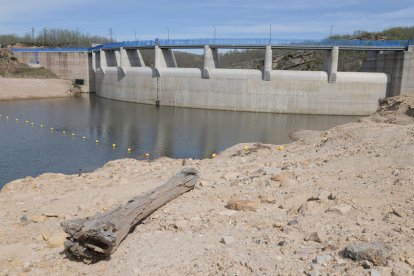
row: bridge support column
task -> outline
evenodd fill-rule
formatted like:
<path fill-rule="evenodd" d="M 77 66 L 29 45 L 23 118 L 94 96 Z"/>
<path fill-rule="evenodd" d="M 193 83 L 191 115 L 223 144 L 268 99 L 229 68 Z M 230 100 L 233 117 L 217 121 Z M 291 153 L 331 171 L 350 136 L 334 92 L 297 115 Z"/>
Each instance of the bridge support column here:
<path fill-rule="evenodd" d="M 178 67 L 177 64 L 174 53 L 171 49 L 161 49 L 157 44 L 155 47 L 155 58 L 154 67 L 158 69 L 172 67 Z"/>
<path fill-rule="evenodd" d="M 90 64 L 93 71 L 94 72 L 96 72 L 98 65 L 97 67 L 96 54 L 97 53 L 93 52 L 91 54 L 91 64 Z"/>
<path fill-rule="evenodd" d="M 107 64 L 107 60 L 105 52 L 106 51 L 100 50 L 99 55 L 99 67 L 104 74 L 105 72 L 105 71 L 108 66 Z"/>
<path fill-rule="evenodd" d="M 272 49 L 270 45 L 266 46 L 264 63 L 263 74 L 263 80 L 266 81 L 270 81 L 271 77 L 271 75 L 273 59 Z"/>
<path fill-rule="evenodd" d="M 121 65 L 121 55 L 120 50 L 116 50 L 112 52 L 114 52 L 115 61 L 115 65 L 118 67 L 122 66 Z"/>
<path fill-rule="evenodd" d="M 118 65 L 122 68 L 127 68 L 131 67 L 131 65 L 127 54 L 127 50 L 123 48 L 120 48 L 120 65 Z"/>
<path fill-rule="evenodd" d="M 208 45 L 204 45 L 204 67 L 202 71 L 202 78 L 206 79 L 210 79 L 210 69 L 218 68 L 219 66 L 219 58 L 218 51 L 216 48 L 212 48 Z"/>
<path fill-rule="evenodd" d="M 324 65 L 324 70 L 327 72 L 328 76 L 328 82 L 330 83 L 334 83 L 336 82 L 338 63 L 339 51 L 339 47 L 333 47 L 331 50 L 327 51 L 325 58 Z"/>

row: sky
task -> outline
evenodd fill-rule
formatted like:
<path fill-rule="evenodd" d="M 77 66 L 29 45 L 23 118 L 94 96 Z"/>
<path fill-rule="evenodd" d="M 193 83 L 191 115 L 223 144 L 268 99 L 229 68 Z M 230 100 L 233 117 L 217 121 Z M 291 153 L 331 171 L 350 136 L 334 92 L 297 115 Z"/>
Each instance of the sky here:
<path fill-rule="evenodd" d="M 167 38 L 169 29 L 170 39 L 179 38 L 212 38 L 216 29 L 216 38 L 269 38 L 271 25 L 273 38 L 299 39 L 310 38 L 318 39 L 329 36 L 331 29 L 333 34 L 352 34 L 355 30 L 377 31 L 396 26 L 414 26 L 414 0 L 408 0 L 275 0 L 169 0 L 23 0 L 0 0 L 0 34 L 14 33 L 20 35 L 31 32 L 32 27 L 38 32 L 45 28 L 67 28 L 91 34 L 109 37 L 109 29 L 113 29 L 114 37 L 119 41 L 141 39 Z"/>

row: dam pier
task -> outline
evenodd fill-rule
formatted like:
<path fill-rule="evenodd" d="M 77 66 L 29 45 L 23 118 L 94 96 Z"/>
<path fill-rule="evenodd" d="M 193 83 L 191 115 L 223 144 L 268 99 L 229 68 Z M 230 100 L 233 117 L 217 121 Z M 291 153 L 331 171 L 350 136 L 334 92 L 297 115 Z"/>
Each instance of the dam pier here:
<path fill-rule="evenodd" d="M 46 67 L 62 78 L 72 80 L 80 86 L 84 92 L 94 92 L 99 96 L 111 99 L 148 104 L 222 110 L 306 114 L 355 115 L 366 115 L 376 110 L 380 98 L 414 93 L 414 46 L 412 41 L 337 41 L 333 40 L 321 41 L 281 42 L 264 40 L 246 40 L 224 39 L 196 40 L 166 40 L 123 42 L 100 45 L 89 48 L 16 48 L 12 49 L 15 56 L 22 62 Z M 315 50 L 324 51 L 324 60 L 323 71 L 272 70 L 273 52 L 278 49 Z M 219 49 L 264 49 L 264 65 L 262 69 L 232 69 L 220 68 Z M 342 51 L 367 51 L 367 56 L 360 72 L 338 72 L 338 58 Z M 204 51 L 202 68 L 179 68 L 174 53 L 176 49 L 200 49 Z M 140 51 L 151 49 L 155 52 L 153 63 L 146 65 Z"/>

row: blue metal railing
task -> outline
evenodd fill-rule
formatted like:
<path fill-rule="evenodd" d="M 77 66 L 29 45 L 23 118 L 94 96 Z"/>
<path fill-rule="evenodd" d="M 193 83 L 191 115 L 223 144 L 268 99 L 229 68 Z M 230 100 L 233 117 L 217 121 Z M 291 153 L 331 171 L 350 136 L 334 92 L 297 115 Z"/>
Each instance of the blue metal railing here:
<path fill-rule="evenodd" d="M 410 45 L 414 45 L 414 40 L 332 40 L 327 39 L 321 40 L 291 39 L 256 39 L 187 39 L 151 40 L 129 41 L 110 43 L 87 48 L 12 48 L 12 52 L 85 52 L 96 51 L 102 49 L 114 49 L 122 47 L 153 47 L 156 45 L 162 46 L 183 47 L 199 47 L 203 45 L 226 46 L 226 47 L 235 46 L 262 46 L 266 45 L 279 46 L 308 46 L 331 47 L 335 46 L 344 47 L 375 47 L 392 48 L 394 47 L 405 48 Z"/>
<path fill-rule="evenodd" d="M 12 52 L 87 52 L 91 50 L 91 48 L 11 48 Z"/>

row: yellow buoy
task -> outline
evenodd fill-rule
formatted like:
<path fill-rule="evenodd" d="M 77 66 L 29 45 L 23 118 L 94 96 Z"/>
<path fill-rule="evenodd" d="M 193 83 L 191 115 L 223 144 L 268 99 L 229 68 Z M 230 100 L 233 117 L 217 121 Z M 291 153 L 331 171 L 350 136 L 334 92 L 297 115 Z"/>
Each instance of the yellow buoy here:
<path fill-rule="evenodd" d="M 114 149 L 117 145 L 116 144 L 112 144 L 112 146 Z"/>
<path fill-rule="evenodd" d="M 280 150 L 284 150 L 285 148 L 285 147 L 281 145 L 282 146 L 278 146 L 277 149 Z"/>
<path fill-rule="evenodd" d="M 150 154 L 149 153 L 145 153 L 145 157 L 148 157 L 146 158 L 150 157 Z"/>
<path fill-rule="evenodd" d="M 212 156 L 210 157 L 215 158 L 217 156 L 216 153 L 214 153 L 210 155 Z"/>
<path fill-rule="evenodd" d="M 244 147 L 244 150 L 247 150 L 248 148 L 248 146 L 246 144 Z"/>
<path fill-rule="evenodd" d="M 99 142 L 98 138 L 97 140 L 96 138 L 95 143 L 98 144 Z"/>
<path fill-rule="evenodd" d="M 86 139 L 86 137 L 84 136 L 82 136 L 82 139 Z"/>
<path fill-rule="evenodd" d="M 127 149 L 129 153 L 130 152 L 133 150 L 130 148 Z"/>

